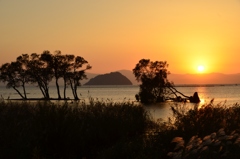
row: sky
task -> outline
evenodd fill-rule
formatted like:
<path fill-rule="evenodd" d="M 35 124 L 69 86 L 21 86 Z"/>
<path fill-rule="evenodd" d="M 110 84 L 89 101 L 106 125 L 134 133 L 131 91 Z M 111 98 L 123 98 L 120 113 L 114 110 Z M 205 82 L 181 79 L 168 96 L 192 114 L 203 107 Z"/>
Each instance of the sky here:
<path fill-rule="evenodd" d="M 41 53 L 45 50 L 51 51 L 60 50 L 64 54 L 73 54 L 84 57 L 93 68 L 88 72 L 97 73 L 107 73 L 113 71 L 125 69 L 132 70 L 139 61 L 144 58 L 154 61 L 167 61 L 169 65 L 168 69 L 171 73 L 180 74 L 210 73 L 215 72 L 229 74 L 240 73 L 240 0 L 129 0 L 43 0 L 39 1 L 27 0 L 0 0 L 0 65 L 4 63 L 14 61 L 16 57 L 24 53 Z M 200 65 L 205 69 L 198 70 Z"/>

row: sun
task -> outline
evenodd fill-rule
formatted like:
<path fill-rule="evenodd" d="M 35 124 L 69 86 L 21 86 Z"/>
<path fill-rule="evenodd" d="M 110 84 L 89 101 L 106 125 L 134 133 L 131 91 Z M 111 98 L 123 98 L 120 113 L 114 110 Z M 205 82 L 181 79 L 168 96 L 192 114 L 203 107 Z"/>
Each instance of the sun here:
<path fill-rule="evenodd" d="M 202 72 L 206 69 L 205 68 L 203 65 L 199 65 L 197 69 L 198 69 L 198 72 Z"/>

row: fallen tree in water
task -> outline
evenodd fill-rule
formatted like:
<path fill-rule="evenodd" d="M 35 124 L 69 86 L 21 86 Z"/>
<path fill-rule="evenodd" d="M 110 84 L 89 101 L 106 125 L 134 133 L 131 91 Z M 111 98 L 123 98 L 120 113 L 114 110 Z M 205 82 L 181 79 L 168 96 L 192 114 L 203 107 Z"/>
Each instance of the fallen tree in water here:
<path fill-rule="evenodd" d="M 135 75 L 137 81 L 142 83 L 140 85 L 140 89 L 139 93 L 135 95 L 137 101 L 139 101 L 142 103 L 146 104 L 158 102 L 163 102 L 170 99 L 177 101 L 189 101 L 194 103 L 198 103 L 201 101 L 200 100 L 196 91 L 193 95 L 194 96 L 187 96 L 175 89 L 174 86 L 173 82 L 169 82 L 167 78 L 167 77 L 170 73 L 167 69 L 168 65 L 166 61 L 157 61 L 153 62 L 148 59 L 142 59 L 138 63 L 133 70 L 133 74 Z M 175 96 L 175 98 L 172 97 Z"/>
<path fill-rule="evenodd" d="M 187 96 L 180 92 L 175 88 L 173 86 L 169 86 L 169 88 L 176 97 L 175 100 L 176 101 L 180 102 L 189 100 L 191 103 L 199 103 L 200 101 L 200 99 L 198 95 L 198 92 L 194 92 L 193 96 Z M 177 93 L 178 93 L 184 97 L 183 99 L 182 97 L 177 95 Z"/>

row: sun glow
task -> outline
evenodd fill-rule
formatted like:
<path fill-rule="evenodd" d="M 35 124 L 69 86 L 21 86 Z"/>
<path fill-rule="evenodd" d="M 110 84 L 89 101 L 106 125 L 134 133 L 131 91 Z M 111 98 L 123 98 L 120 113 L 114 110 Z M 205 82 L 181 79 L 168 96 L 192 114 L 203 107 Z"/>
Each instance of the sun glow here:
<path fill-rule="evenodd" d="M 199 73 L 200 71 L 201 73 L 204 72 L 205 68 L 203 65 L 199 65 L 197 69 Z"/>

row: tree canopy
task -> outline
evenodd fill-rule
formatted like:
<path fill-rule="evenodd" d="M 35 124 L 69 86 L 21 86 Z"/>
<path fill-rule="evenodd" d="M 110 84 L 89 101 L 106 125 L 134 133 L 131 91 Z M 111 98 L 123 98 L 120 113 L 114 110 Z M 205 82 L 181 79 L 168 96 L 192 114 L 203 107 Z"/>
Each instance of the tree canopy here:
<path fill-rule="evenodd" d="M 141 59 L 136 65 L 134 69 L 133 68 L 133 73 L 135 76 L 137 81 L 142 83 L 140 85 L 140 90 L 138 94 L 135 96 L 138 101 L 140 100 L 140 102 L 148 104 L 149 103 L 162 102 L 168 99 L 173 99 L 177 101 L 184 101 L 188 99 L 191 102 L 195 103 L 199 103 L 201 101 L 200 100 L 196 91 L 193 95 L 194 96 L 187 96 L 178 91 L 174 86 L 174 83 L 168 80 L 168 76 L 170 73 L 167 69 L 169 64 L 165 61 L 150 61 L 150 59 Z M 181 98 L 182 95 L 185 99 Z"/>
<path fill-rule="evenodd" d="M 135 97 L 139 97 L 139 98 L 142 103 L 146 103 L 159 102 L 163 101 L 171 95 L 171 91 L 168 88 L 174 84 L 170 82 L 169 82 L 167 78 L 168 74 L 170 74 L 170 73 L 167 69 L 168 65 L 166 61 L 151 61 L 148 59 L 141 59 L 138 64 L 137 63 L 134 69 L 133 68 L 133 73 L 135 76 L 137 81 L 141 82 L 140 87 L 140 91 L 138 95 Z"/>
<path fill-rule="evenodd" d="M 27 99 L 25 84 L 36 84 L 41 91 L 45 99 L 50 99 L 49 90 L 49 84 L 54 78 L 55 84 L 57 89 L 58 99 L 62 99 L 59 86 L 59 79 L 62 78 L 64 82 L 64 99 L 66 99 L 66 88 L 69 84 L 71 87 L 74 99 L 78 100 L 79 98 L 77 94 L 77 88 L 81 85 L 80 80 L 87 78 L 85 72 L 87 70 L 92 68 L 88 63 L 83 57 L 70 54 L 63 55 L 60 51 L 55 51 L 53 55 L 47 50 L 40 54 L 34 53 L 30 54 L 23 54 L 16 58 L 16 61 L 9 63 L 3 64 L 0 68 L 0 81 L 7 83 L 7 88 L 13 88 L 23 99 Z M 20 89 L 18 88 L 22 88 L 22 92 Z"/>

